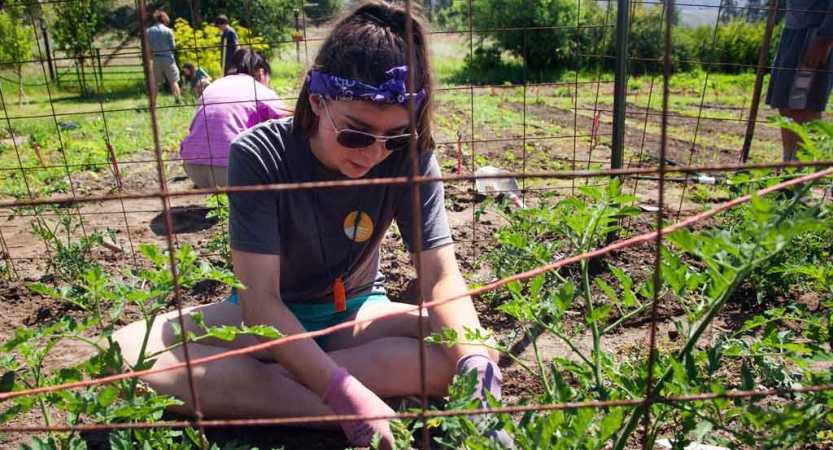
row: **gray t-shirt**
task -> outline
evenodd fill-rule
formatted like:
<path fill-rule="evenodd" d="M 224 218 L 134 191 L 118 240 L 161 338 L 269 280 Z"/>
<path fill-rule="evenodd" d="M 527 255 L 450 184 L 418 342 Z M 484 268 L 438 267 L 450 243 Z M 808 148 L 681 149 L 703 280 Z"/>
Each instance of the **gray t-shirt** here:
<path fill-rule="evenodd" d="M 333 301 L 332 282 L 334 277 L 343 277 L 348 299 L 369 294 L 384 294 L 384 276 L 380 271 L 380 249 L 385 233 L 395 219 L 407 248 L 413 252 L 412 229 L 411 187 L 407 185 L 391 186 L 358 186 L 309 190 L 233 193 L 229 195 L 230 217 L 230 242 L 233 249 L 252 253 L 281 255 L 280 291 L 284 302 L 328 303 Z M 349 178 L 326 169 L 311 152 L 307 142 L 293 126 L 293 118 L 289 117 L 260 124 L 241 134 L 231 143 L 228 170 L 228 186 L 344 180 Z M 420 188 L 422 247 L 427 250 L 451 243 L 452 239 L 444 206 L 444 190 L 441 182 L 422 184 Z M 371 170 L 364 178 L 381 178 L 410 175 L 408 152 L 401 151 L 393 154 Z M 430 151 L 420 154 L 420 172 L 426 176 L 440 176 L 438 163 Z M 357 211 L 361 211 L 358 230 L 355 226 Z"/>
<path fill-rule="evenodd" d="M 818 32 L 819 36 L 833 37 L 833 0 L 788 0 L 786 5 L 787 9 L 784 20 L 786 29 L 801 30 L 808 28 L 819 28 Z"/>
<path fill-rule="evenodd" d="M 147 30 L 148 40 L 152 53 L 152 59 L 162 59 L 170 61 L 174 61 L 174 57 L 173 52 L 176 48 L 174 35 L 171 29 L 160 22 L 158 22 Z"/>

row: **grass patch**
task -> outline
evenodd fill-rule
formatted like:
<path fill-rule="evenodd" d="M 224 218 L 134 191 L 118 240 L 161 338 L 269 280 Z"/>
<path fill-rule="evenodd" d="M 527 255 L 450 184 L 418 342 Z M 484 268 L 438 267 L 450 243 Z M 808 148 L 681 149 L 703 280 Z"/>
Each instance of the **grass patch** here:
<path fill-rule="evenodd" d="M 108 136 L 118 160 L 152 160 L 154 143 L 144 82 L 119 73 L 140 70 L 139 59 L 128 59 L 126 68 L 104 67 L 103 83 L 98 87 L 91 71 L 88 75 L 89 85 L 97 88 L 93 95 L 83 96 L 69 75 L 60 85 L 45 85 L 42 66 L 33 63 L 25 72 L 27 103 L 18 107 L 15 83 L 0 79 L 0 93 L 4 102 L 0 130 L 0 168 L 6 175 L 0 181 L 0 195 L 24 198 L 70 192 L 69 175 L 84 172 L 98 173 L 109 168 Z M 461 88 L 438 91 L 434 126 L 442 140 L 456 138 L 458 131 L 475 139 L 506 139 L 506 143 L 487 144 L 490 154 L 500 160 L 492 162 L 513 166 L 522 164 L 520 154 L 533 155 L 546 167 L 556 171 L 569 166 L 569 162 L 551 155 L 541 155 L 550 147 L 520 148 L 522 137 L 561 137 L 575 134 L 571 126 L 563 128 L 539 108 L 553 107 L 571 111 L 578 105 L 578 115 L 592 117 L 594 109 L 611 109 L 613 104 L 613 74 L 556 70 L 541 72 L 525 71 L 521 60 L 503 55 L 498 63 L 482 70 L 472 70 L 465 64 L 469 52 L 469 36 L 465 34 L 437 34 L 431 36 L 430 50 L 438 86 Z M 692 117 L 698 116 L 703 102 L 703 116 L 719 119 L 738 119 L 740 110 L 751 97 L 755 77 L 752 73 L 733 75 L 691 72 L 674 75 L 671 79 L 671 109 L 674 114 Z M 186 136 L 196 105 L 195 97 L 185 94 L 186 105 L 175 105 L 171 96 L 163 93 L 159 97 L 157 121 L 163 155 L 176 158 L 180 140 Z M 299 62 L 293 47 L 272 61 L 271 86 L 289 106 L 293 106 L 307 70 L 307 48 L 302 44 Z M 629 108 L 662 110 L 661 77 L 633 76 L 628 81 Z M 710 149 L 716 147 L 740 150 L 744 136 L 723 131 L 700 143 Z M 778 142 L 765 142 L 757 138 L 751 153 L 753 162 L 771 160 L 781 154 Z M 694 127 L 693 123 L 668 128 L 672 137 L 691 141 Z M 659 135 L 659 125 L 636 118 L 627 120 L 628 126 Z M 475 150 L 478 165 L 487 164 L 479 143 Z M 35 152 L 35 142 L 41 151 L 43 165 Z M 472 155 L 471 147 L 464 145 L 464 154 Z M 610 113 L 603 113 L 603 120 L 610 121 Z M 588 138 L 582 137 L 577 139 L 583 146 Z M 521 107 L 525 102 L 528 107 L 525 116 Z M 2 78 L 12 79 L 5 71 Z M 526 87 L 517 83 L 530 82 Z M 552 83 L 543 86 L 532 83 Z"/>

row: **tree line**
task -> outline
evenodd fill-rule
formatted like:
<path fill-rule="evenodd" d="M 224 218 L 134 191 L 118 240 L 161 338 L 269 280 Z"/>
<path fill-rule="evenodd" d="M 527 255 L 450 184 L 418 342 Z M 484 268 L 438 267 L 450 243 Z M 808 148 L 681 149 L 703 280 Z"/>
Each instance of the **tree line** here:
<path fill-rule="evenodd" d="M 556 69 L 573 70 L 598 69 L 613 70 L 616 40 L 616 3 L 585 0 L 444 0 L 442 8 L 435 13 L 438 25 L 462 31 L 473 29 L 478 37 L 474 58 L 468 62 L 484 68 L 506 53 L 522 58 L 530 69 Z M 757 63 L 764 38 L 767 14 L 765 9 L 743 9 L 732 3 L 723 5 L 717 26 L 686 27 L 680 24 L 679 13 L 674 16 L 672 56 L 674 71 L 689 71 L 699 68 L 726 73 L 736 73 L 752 70 Z M 646 6 L 643 2 L 632 7 L 628 37 L 629 69 L 632 73 L 659 73 L 663 66 L 665 9 L 660 5 Z M 769 61 L 774 55 L 782 24 L 779 20 L 770 48 Z"/>
<path fill-rule="evenodd" d="M 0 72 L 11 71 L 17 79 L 19 90 L 19 102 L 24 101 L 23 80 L 25 63 L 38 56 L 38 41 L 46 32 L 51 36 L 55 50 L 62 52 L 75 61 L 79 68 L 81 86 L 85 86 L 85 66 L 89 64 L 94 44 L 99 37 L 106 34 L 121 39 L 123 45 L 138 37 L 140 28 L 135 6 L 119 4 L 114 0 L 73 0 L 57 2 L 43 0 L 15 1 L 0 1 Z M 298 0 L 249 0 L 245 2 L 221 0 L 193 0 L 189 2 L 176 2 L 153 0 L 146 4 L 146 17 L 150 20 L 153 11 L 157 9 L 166 10 L 174 23 L 184 24 L 180 28 L 187 31 L 204 30 L 217 14 L 225 14 L 248 35 L 250 30 L 259 50 L 275 49 L 271 43 L 290 41 L 297 32 L 296 22 L 301 25 L 322 23 L 337 15 L 343 8 L 342 0 L 317 0 L 301 10 Z M 204 46 L 207 41 L 203 33 L 190 39 L 182 39 L 182 43 L 194 47 L 193 41 L 199 41 L 197 46 Z"/>

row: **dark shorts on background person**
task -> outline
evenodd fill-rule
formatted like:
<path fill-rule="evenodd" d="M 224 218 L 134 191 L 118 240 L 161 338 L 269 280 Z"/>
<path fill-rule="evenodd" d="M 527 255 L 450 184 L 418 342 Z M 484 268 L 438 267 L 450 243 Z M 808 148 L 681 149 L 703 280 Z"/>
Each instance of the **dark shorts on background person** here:
<path fill-rule="evenodd" d="M 805 50 L 809 46 L 812 27 L 801 30 L 784 29 L 779 44 L 776 58 L 773 67 L 766 97 L 766 103 L 775 108 L 789 108 L 789 98 L 795 75 L 799 67 Z M 805 110 L 812 111 L 824 111 L 833 86 L 833 58 L 828 58 L 826 68 L 820 70 L 814 75 Z"/>
<path fill-rule="evenodd" d="M 346 303 L 346 310 L 342 312 L 336 312 L 334 303 L 285 303 L 287 307 L 298 319 L 306 331 L 317 331 L 334 326 L 352 319 L 362 309 L 378 305 L 391 303 L 387 296 L 382 294 L 372 294 L 349 299 Z M 323 350 L 327 347 L 331 335 L 326 335 L 313 338 Z M 239 304 L 238 294 L 235 290 L 224 302 Z"/>

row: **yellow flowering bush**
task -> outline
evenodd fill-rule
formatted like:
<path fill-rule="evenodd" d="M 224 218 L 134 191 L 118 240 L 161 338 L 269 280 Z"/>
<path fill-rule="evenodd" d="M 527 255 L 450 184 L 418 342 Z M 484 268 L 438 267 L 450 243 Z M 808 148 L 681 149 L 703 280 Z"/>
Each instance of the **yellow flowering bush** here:
<path fill-rule="evenodd" d="M 176 57 L 179 64 L 190 62 L 196 66 L 201 67 L 213 77 L 222 76 L 220 57 L 221 31 L 214 25 L 207 23 L 203 23 L 201 28 L 195 30 L 185 19 L 179 18 L 175 21 L 173 29 L 177 46 Z M 247 28 L 234 21 L 231 26 L 236 30 L 241 46 L 249 46 L 256 51 L 269 55 L 270 48 L 266 40 L 262 37 L 256 35 Z"/>

